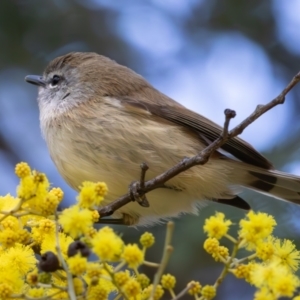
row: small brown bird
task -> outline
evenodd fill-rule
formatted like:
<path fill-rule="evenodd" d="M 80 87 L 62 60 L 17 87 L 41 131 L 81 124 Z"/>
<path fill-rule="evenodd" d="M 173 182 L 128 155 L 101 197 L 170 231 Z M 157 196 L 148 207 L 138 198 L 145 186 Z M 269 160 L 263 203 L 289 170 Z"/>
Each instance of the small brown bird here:
<path fill-rule="evenodd" d="M 129 183 L 140 178 L 140 162 L 145 162 L 150 166 L 145 179 L 150 179 L 168 169 L 185 157 L 193 156 L 203 149 L 220 135 L 222 129 L 217 124 L 190 110 L 155 89 L 142 77 L 130 69 L 96 53 L 71 53 L 54 59 L 49 65 L 42 76 L 28 75 L 25 81 L 39 86 L 38 100 L 42 133 L 45 138 L 52 158 L 59 171 L 70 186 L 77 190 L 83 181 L 105 181 L 109 188 L 109 193 L 104 202 L 104 206 L 127 192 Z M 197 213 L 199 207 L 208 199 L 242 208 L 249 209 L 248 204 L 236 195 L 245 187 L 284 200 L 300 204 L 300 178 L 296 176 L 274 170 L 272 164 L 249 144 L 239 138 L 233 138 L 222 146 L 223 152 L 215 152 L 206 165 L 193 167 L 170 180 L 160 188 L 150 192 L 147 196 L 151 207 L 145 208 L 133 202 L 121 208 L 111 216 L 120 220 L 116 222 L 132 225 L 149 225 L 164 219 L 186 213 Z"/>

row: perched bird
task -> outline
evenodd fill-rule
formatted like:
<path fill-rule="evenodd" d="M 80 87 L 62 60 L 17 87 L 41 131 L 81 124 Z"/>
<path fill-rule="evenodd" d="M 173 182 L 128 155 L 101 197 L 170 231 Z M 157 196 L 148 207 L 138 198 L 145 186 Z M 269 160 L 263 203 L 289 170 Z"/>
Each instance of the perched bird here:
<path fill-rule="evenodd" d="M 150 166 L 145 179 L 150 179 L 172 167 L 183 158 L 194 156 L 220 135 L 222 128 L 213 122 L 190 110 L 158 91 L 141 76 L 110 59 L 95 53 L 80 53 L 76 52 L 59 57 L 50 62 L 42 76 L 29 75 L 24 79 L 28 82 L 39 86 L 38 97 L 41 129 L 53 161 L 63 177 L 71 187 L 77 190 L 83 181 L 105 181 L 110 189 L 104 202 L 104 206 L 127 192 L 129 183 L 140 178 L 140 163 L 145 162 Z M 249 210 L 248 204 L 238 196 L 243 187 L 249 188 L 276 198 L 300 204 L 300 177 L 274 170 L 272 164 L 249 144 L 239 138 L 233 138 L 222 146 L 222 152 L 216 151 L 205 165 L 193 167 L 168 181 L 161 187 L 147 194 L 150 206 L 146 208 L 132 202 L 117 210 L 111 217 L 117 218 L 116 222 L 131 225 L 149 225 L 185 213 L 197 213 L 199 205 L 211 200 Z"/>

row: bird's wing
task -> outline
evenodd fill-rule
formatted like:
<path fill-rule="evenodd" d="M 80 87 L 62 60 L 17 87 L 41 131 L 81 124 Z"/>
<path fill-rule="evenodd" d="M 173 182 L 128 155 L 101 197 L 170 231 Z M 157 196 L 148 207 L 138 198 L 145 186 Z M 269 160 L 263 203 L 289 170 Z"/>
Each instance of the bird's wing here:
<path fill-rule="evenodd" d="M 122 103 L 133 107 L 137 109 L 145 110 L 154 115 L 190 129 L 199 133 L 199 134 L 203 141 L 211 142 L 218 138 L 222 132 L 222 128 L 218 125 L 206 118 L 188 109 L 169 98 L 163 95 L 163 96 L 167 98 L 167 105 L 162 105 L 157 103 L 142 100 L 138 100 L 134 98 L 126 97 L 121 98 Z M 273 164 L 269 161 L 257 151 L 249 144 L 240 138 L 235 137 L 226 142 L 221 148 L 243 162 L 266 169 L 273 169 Z"/>

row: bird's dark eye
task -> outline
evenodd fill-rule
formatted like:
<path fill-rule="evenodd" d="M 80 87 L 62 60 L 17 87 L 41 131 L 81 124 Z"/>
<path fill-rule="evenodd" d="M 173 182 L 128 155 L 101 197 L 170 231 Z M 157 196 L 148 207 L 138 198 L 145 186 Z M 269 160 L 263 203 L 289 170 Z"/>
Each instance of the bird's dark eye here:
<path fill-rule="evenodd" d="M 51 86 L 53 86 L 53 87 L 57 85 L 61 79 L 61 76 L 57 75 L 54 75 L 51 80 Z"/>

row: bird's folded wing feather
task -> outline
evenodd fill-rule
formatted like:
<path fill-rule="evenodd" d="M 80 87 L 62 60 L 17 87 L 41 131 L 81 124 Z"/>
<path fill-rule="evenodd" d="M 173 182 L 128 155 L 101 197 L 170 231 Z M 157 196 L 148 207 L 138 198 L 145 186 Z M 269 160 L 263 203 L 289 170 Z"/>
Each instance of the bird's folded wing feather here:
<path fill-rule="evenodd" d="M 188 109 L 167 97 L 168 101 L 172 100 L 169 105 L 160 105 L 154 102 L 140 101 L 136 99 L 128 97 L 124 97 L 120 99 L 124 105 L 128 105 L 138 109 L 145 110 L 154 115 L 190 129 L 199 133 L 199 134 L 204 140 L 212 142 L 220 136 L 222 129 L 220 126 L 200 115 Z M 221 148 L 243 162 L 265 169 L 273 169 L 272 163 L 270 162 L 250 145 L 242 139 L 235 137 L 226 142 Z"/>

